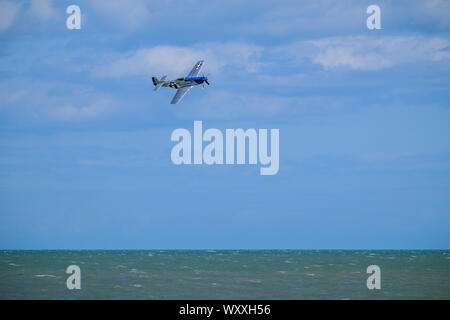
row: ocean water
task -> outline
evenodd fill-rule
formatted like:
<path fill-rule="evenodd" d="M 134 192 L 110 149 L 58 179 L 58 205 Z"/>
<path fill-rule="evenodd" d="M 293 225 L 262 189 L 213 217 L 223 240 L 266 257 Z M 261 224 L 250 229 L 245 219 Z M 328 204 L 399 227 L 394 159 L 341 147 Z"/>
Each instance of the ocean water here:
<path fill-rule="evenodd" d="M 77 251 L 0 251 L 0 299 L 450 299 L 450 251 L 428 250 L 382 251 L 344 250 L 175 250 Z M 69 265 L 78 265 L 81 270 L 81 290 L 67 290 L 66 281 L 69 275 L 64 272 Z M 381 290 L 368 290 L 366 282 L 369 275 L 365 271 L 369 265 L 378 265 L 381 270 Z"/>

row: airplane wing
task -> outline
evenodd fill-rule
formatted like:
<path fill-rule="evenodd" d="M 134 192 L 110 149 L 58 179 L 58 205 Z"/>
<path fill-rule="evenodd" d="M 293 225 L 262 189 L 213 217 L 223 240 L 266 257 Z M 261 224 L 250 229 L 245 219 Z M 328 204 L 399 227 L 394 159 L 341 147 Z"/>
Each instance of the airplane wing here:
<path fill-rule="evenodd" d="M 203 60 L 201 60 L 196 63 L 196 64 L 187 76 L 187 78 L 192 77 L 196 77 L 198 74 L 203 64 Z"/>
<path fill-rule="evenodd" d="M 179 88 L 176 93 L 171 102 L 171 104 L 175 104 L 181 100 L 184 96 L 193 86 L 187 86 L 185 87 Z"/>

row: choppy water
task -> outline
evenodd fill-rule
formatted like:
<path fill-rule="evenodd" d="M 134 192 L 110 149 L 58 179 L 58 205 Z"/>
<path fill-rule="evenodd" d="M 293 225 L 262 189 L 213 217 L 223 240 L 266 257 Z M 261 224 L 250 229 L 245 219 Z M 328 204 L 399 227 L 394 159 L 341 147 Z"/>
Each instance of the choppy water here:
<path fill-rule="evenodd" d="M 450 299 L 450 251 L 396 251 L 306 250 L 263 250 L 259 251 L 233 250 L 196 250 L 106 251 L 97 250 L 93 251 L 0 251 L 0 299 Z M 78 265 L 81 270 L 81 290 L 67 290 L 65 269 L 70 265 Z M 381 269 L 381 290 L 368 290 L 366 284 L 367 276 L 366 270 L 369 265 L 378 265 Z"/>

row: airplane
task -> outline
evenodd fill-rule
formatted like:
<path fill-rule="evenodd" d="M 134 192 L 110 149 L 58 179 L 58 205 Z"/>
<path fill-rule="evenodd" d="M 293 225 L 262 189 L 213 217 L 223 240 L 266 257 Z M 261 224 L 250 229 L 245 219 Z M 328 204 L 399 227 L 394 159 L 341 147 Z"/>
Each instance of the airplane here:
<path fill-rule="evenodd" d="M 200 70 L 202 66 L 204 61 L 200 59 L 186 77 L 175 79 L 177 80 L 165 81 L 167 76 L 163 76 L 160 80 L 156 77 L 152 77 L 153 84 L 155 85 L 154 91 L 156 91 L 161 87 L 168 87 L 178 89 L 170 104 L 174 104 L 178 103 L 191 88 L 196 85 L 202 85 L 202 88 L 204 88 L 204 83 L 210 85 L 207 78 L 203 74 L 202 76 L 198 76 Z"/>

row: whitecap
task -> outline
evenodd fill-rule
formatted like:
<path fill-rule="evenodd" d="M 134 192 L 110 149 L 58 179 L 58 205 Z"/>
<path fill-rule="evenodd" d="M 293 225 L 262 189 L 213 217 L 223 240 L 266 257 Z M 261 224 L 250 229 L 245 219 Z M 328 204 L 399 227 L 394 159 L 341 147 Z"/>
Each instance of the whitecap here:
<path fill-rule="evenodd" d="M 56 278 L 56 277 L 55 275 L 43 274 L 37 274 L 39 275 L 35 275 L 35 277 L 43 278 L 45 277 Z"/>
<path fill-rule="evenodd" d="M 130 273 L 139 274 L 146 274 L 146 272 L 138 270 L 134 268 L 129 271 Z"/>
<path fill-rule="evenodd" d="M 256 279 L 249 279 L 248 282 L 255 283 L 260 283 L 263 281 Z"/>
<path fill-rule="evenodd" d="M 137 288 L 141 288 L 143 286 L 140 284 L 133 284 L 132 286 Z"/>

